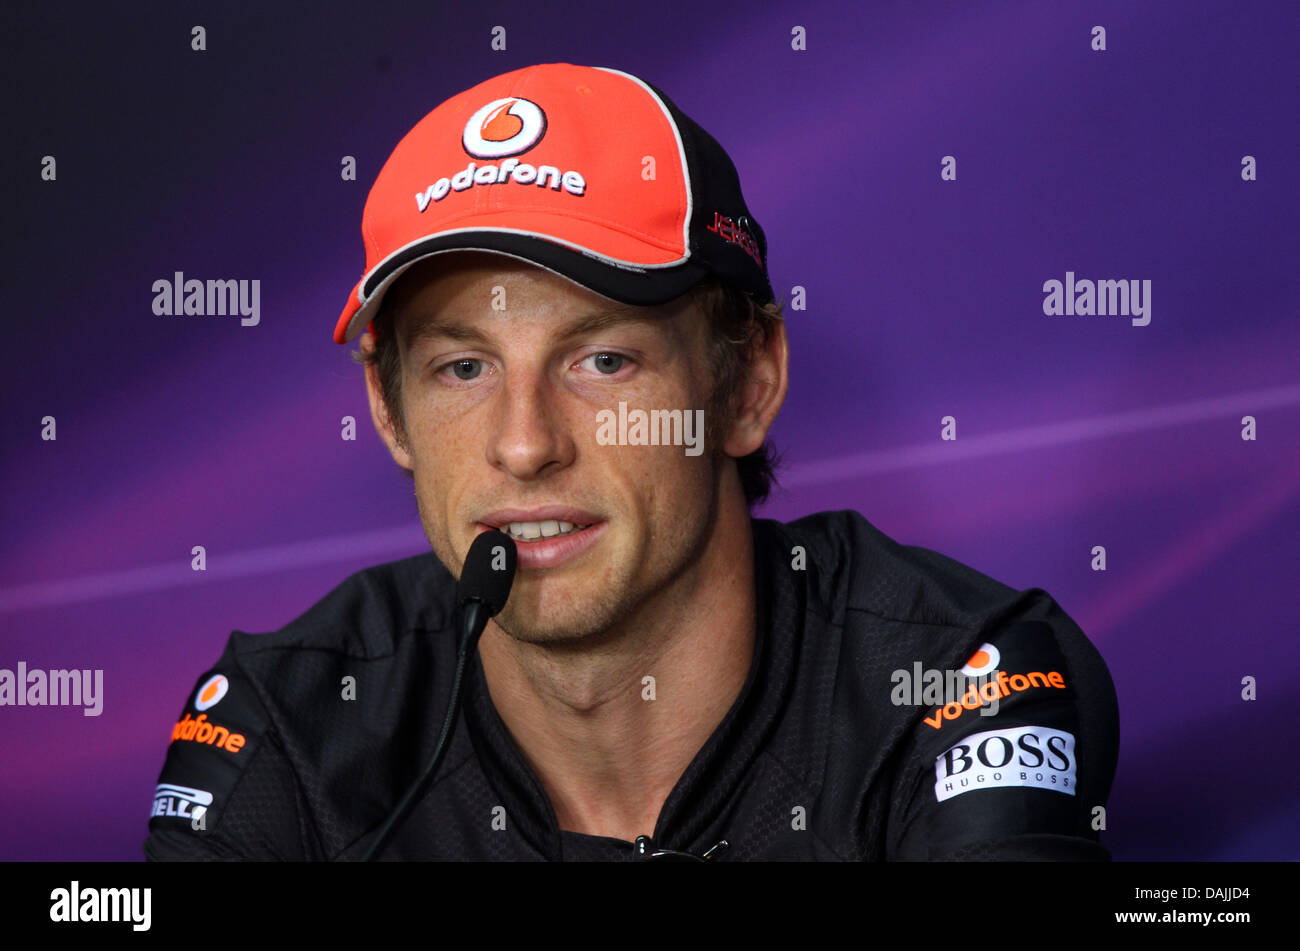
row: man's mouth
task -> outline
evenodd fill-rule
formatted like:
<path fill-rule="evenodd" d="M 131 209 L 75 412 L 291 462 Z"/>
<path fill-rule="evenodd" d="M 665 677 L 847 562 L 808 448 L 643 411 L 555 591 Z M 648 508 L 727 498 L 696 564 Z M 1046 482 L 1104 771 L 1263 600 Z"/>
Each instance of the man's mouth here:
<path fill-rule="evenodd" d="M 530 510 L 504 509 L 484 515 L 477 523 L 480 531 L 495 528 L 506 533 L 517 543 L 518 565 L 521 570 L 534 570 L 557 567 L 577 557 L 594 545 L 607 524 L 593 513 L 564 506 L 547 506 Z"/>

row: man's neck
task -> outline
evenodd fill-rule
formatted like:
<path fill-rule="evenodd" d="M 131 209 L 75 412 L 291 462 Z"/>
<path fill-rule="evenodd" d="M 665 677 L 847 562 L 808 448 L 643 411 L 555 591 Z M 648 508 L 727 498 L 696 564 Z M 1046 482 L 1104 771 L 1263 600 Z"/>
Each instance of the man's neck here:
<path fill-rule="evenodd" d="M 547 792 L 561 829 L 630 840 L 652 834 L 663 803 L 685 769 L 722 720 L 742 690 L 752 662 L 756 623 L 752 540 L 747 507 L 721 516 L 719 530 L 694 568 L 654 599 L 656 604 L 633 619 L 622 636 L 605 639 L 591 651 L 556 650 L 515 640 L 490 622 L 478 645 L 493 704 Z"/>

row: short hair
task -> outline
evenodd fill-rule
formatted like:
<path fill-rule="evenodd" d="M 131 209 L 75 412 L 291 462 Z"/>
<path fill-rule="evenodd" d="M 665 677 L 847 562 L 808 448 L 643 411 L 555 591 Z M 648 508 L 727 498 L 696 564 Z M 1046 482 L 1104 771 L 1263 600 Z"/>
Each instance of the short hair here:
<path fill-rule="evenodd" d="M 744 391 L 743 386 L 755 354 L 770 341 L 775 325 L 784 318 L 780 301 L 761 304 L 750 294 L 721 279 L 710 276 L 687 292 L 705 315 L 709 326 L 709 363 L 714 382 L 708 398 L 710 427 L 715 433 L 734 417 Z M 402 371 L 400 350 L 395 335 L 396 310 L 389 303 L 396 299 L 391 286 L 373 320 L 375 346 L 372 352 L 354 351 L 353 358 L 359 363 L 376 365 L 383 405 L 401 446 L 408 446 L 401 395 Z M 751 509 L 766 499 L 776 481 L 775 473 L 781 459 L 767 440 L 755 451 L 734 461 L 747 505 Z"/>

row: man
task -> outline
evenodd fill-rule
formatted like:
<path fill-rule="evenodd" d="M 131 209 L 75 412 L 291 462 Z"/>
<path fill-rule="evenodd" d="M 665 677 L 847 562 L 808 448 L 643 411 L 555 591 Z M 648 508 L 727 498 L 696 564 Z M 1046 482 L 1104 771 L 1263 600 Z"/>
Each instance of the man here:
<path fill-rule="evenodd" d="M 296 621 L 272 635 L 233 634 L 220 662 L 200 678 L 173 733 L 144 850 L 150 858 L 361 859 L 435 748 L 455 670 L 455 579 L 477 534 L 499 528 L 515 537 L 519 569 L 505 607 L 487 626 L 466 671 L 463 711 L 435 776 L 377 857 L 385 859 L 802 859 L 1108 858 L 1097 838 L 1118 752 L 1115 692 L 1101 658 L 1072 620 L 1040 589 L 1017 592 L 934 552 L 897 545 L 854 512 L 821 513 L 786 525 L 749 515 L 771 481 L 766 436 L 787 394 L 787 339 L 767 273 L 765 235 L 745 206 L 735 168 L 720 146 L 651 85 L 618 71 L 549 63 L 497 76 L 441 104 L 404 138 L 379 174 L 363 213 L 367 266 L 335 328 L 337 343 L 360 339 L 372 419 L 396 463 L 412 477 L 421 521 L 433 552 L 357 573 Z"/>

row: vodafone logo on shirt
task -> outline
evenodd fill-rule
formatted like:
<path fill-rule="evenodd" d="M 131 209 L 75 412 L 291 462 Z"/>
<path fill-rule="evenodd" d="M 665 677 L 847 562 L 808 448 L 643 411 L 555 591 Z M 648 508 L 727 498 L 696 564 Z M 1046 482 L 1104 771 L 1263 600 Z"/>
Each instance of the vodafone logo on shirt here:
<path fill-rule="evenodd" d="M 236 755 L 244 747 L 247 738 L 244 734 L 233 732 L 227 727 L 208 720 L 207 714 L 202 712 L 194 719 L 187 713 L 174 726 L 171 736 L 172 742 L 183 741 L 216 746 Z M 229 679 L 224 675 L 216 674 L 203 682 L 196 691 L 193 705 L 196 711 L 205 711 L 213 707 L 225 697 L 229 689 Z"/>
<path fill-rule="evenodd" d="M 229 680 L 223 675 L 217 674 L 205 681 L 196 692 L 194 702 L 195 711 L 205 711 L 214 706 L 224 698 L 229 688 Z"/>
<path fill-rule="evenodd" d="M 960 698 L 935 709 L 933 713 L 922 720 L 926 725 L 938 731 L 945 723 L 959 719 L 965 712 L 977 709 L 985 704 L 1004 699 L 1013 694 L 1040 687 L 1067 689 L 1064 677 L 1057 671 L 1033 671 L 1011 674 L 997 668 L 1001 661 L 1000 651 L 992 643 L 983 643 L 960 670 L 966 676 L 983 680 L 977 685 L 972 684 Z"/>
<path fill-rule="evenodd" d="M 974 677 L 982 676 L 995 671 L 1001 661 L 1000 653 L 996 647 L 990 643 L 983 643 L 962 668 L 961 672 L 967 676 Z"/>

